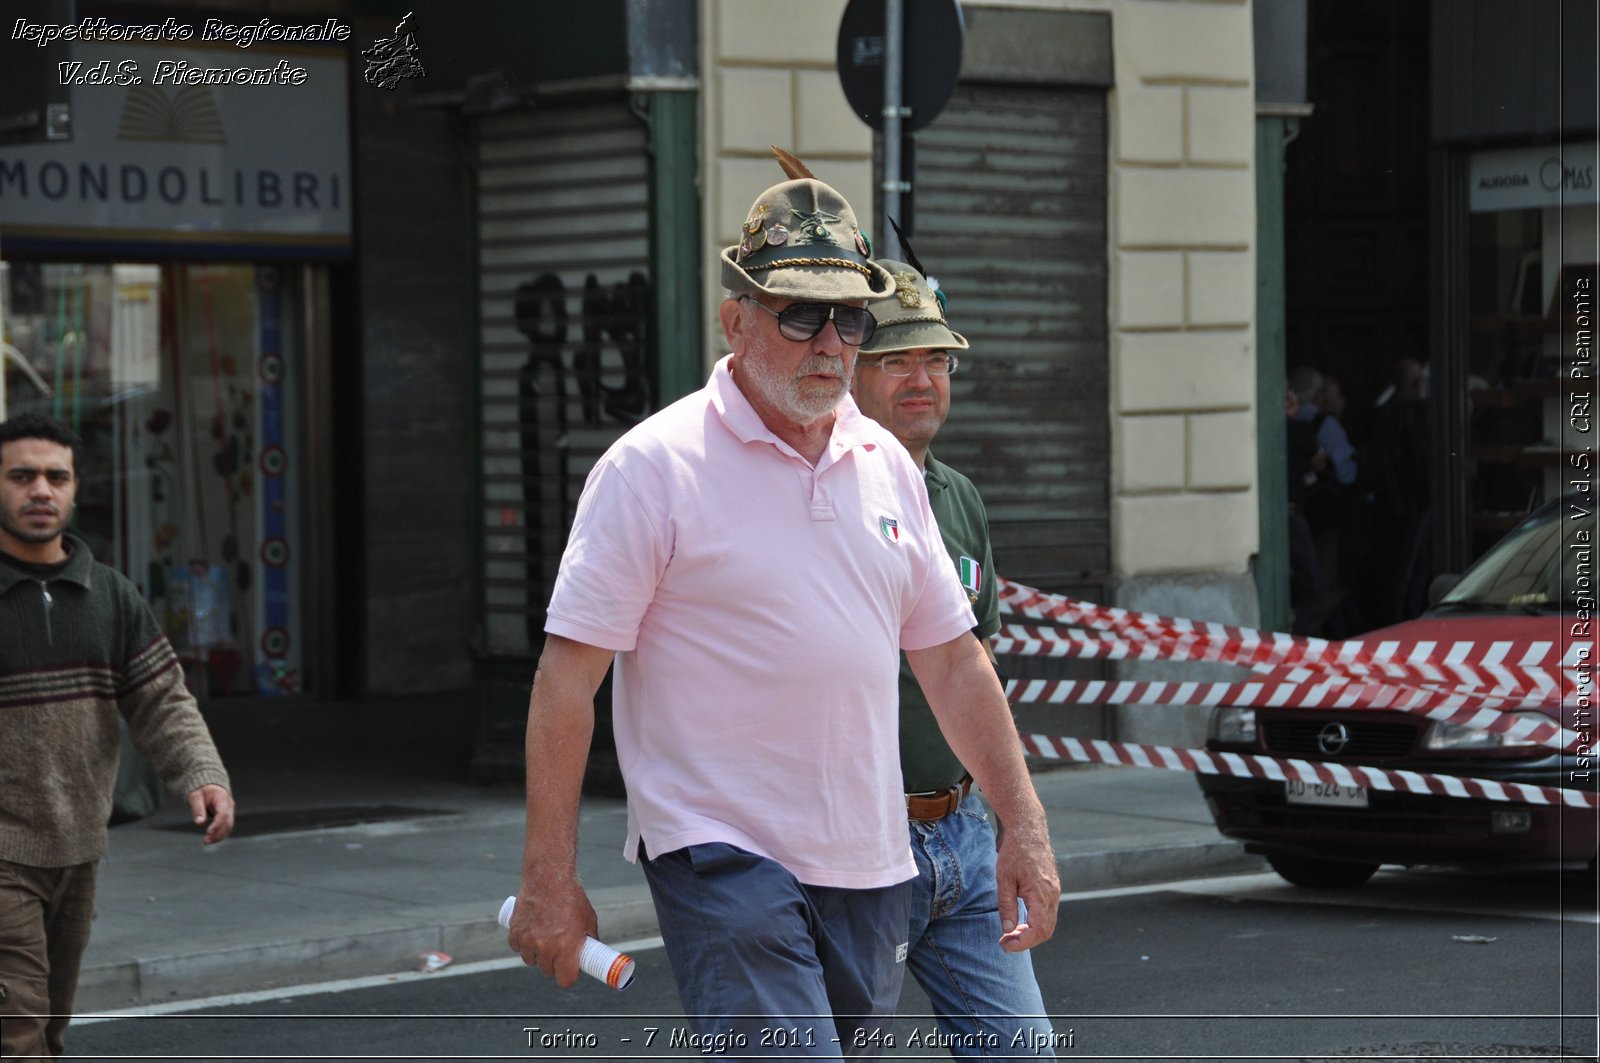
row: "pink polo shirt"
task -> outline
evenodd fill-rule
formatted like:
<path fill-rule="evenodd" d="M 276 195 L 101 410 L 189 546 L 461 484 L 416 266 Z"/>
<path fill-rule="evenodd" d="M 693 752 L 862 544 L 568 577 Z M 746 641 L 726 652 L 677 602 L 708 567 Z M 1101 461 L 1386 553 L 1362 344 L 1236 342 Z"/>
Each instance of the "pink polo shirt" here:
<path fill-rule="evenodd" d="M 971 630 L 976 621 L 943 547 L 919 470 L 893 436 L 844 398 L 826 451 L 814 466 L 770 432 L 735 384 L 725 356 L 706 387 L 659 412 L 619 439 L 590 472 L 548 611 L 547 632 L 618 652 L 612 683 L 615 741 L 628 792 L 629 834 L 624 855 L 633 860 L 640 837 L 651 857 L 693 844 L 725 842 L 775 860 L 809 885 L 878 888 L 913 877 L 898 760 L 898 653 L 938 645 Z"/>

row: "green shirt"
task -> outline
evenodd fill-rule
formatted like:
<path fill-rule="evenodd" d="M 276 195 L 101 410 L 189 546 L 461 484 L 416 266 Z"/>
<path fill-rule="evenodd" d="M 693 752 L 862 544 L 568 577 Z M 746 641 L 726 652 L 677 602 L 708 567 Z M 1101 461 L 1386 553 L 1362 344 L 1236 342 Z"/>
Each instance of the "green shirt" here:
<path fill-rule="evenodd" d="M 924 477 L 930 500 L 946 548 L 969 594 L 978 622 L 974 632 L 981 640 L 997 632 L 1000 622 L 986 509 L 971 479 L 941 463 L 930 454 L 926 456 Z M 963 777 L 965 769 L 947 744 L 903 653 L 900 680 L 900 755 L 905 792 L 914 793 L 949 788 Z"/>

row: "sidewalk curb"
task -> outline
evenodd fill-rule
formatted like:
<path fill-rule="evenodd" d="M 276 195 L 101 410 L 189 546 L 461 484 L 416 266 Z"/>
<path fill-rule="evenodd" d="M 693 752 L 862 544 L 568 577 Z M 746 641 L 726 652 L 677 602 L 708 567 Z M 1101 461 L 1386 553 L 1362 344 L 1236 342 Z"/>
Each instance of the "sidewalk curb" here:
<path fill-rule="evenodd" d="M 258 945 L 127 961 L 83 969 L 74 1010 L 82 1014 L 349 978 L 419 971 L 427 953 L 447 953 L 454 964 L 511 958 L 505 930 L 491 917 L 461 922 L 402 926 L 352 935 Z M 657 932 L 656 914 L 648 895 L 634 897 L 594 898 L 602 938 L 614 941 L 651 936 Z"/>
<path fill-rule="evenodd" d="M 456 964 L 510 957 L 504 931 L 488 913 L 483 918 L 390 927 L 359 934 L 263 944 L 123 961 L 83 969 L 75 1009 L 81 1014 L 347 978 L 417 971 L 427 953 L 444 951 Z M 1220 839 L 1216 841 L 1070 854 L 1057 858 L 1063 891 L 1074 892 L 1159 883 L 1194 877 L 1255 872 L 1266 868 L 1262 858 L 1245 854 L 1241 844 Z M 603 939 L 615 941 L 656 935 L 659 927 L 648 891 L 632 886 L 596 889 L 592 894 Z M 499 898 L 485 898 L 485 912 L 498 907 Z"/>
<path fill-rule="evenodd" d="M 1268 869 L 1263 857 L 1246 853 L 1241 842 L 1219 838 L 1211 841 L 1067 854 L 1057 859 L 1063 893 L 1071 893 L 1131 886 L 1156 884 L 1192 878 L 1261 872 Z"/>

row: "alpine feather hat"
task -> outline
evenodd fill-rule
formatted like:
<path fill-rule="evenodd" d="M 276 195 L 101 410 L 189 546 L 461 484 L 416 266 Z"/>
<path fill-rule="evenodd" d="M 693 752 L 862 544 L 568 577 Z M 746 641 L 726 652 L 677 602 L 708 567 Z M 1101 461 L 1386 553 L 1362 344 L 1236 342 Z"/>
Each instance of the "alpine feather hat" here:
<path fill-rule="evenodd" d="M 762 293 L 786 299 L 816 302 L 872 300 L 894 291 L 895 282 L 886 270 L 870 259 L 869 246 L 847 201 L 833 188 L 811 177 L 787 180 L 766 190 L 755 200 L 742 227 L 740 242 L 720 253 L 722 286 L 735 293 Z"/>
<path fill-rule="evenodd" d="M 891 274 L 895 282 L 893 291 L 887 296 L 875 299 L 867 305 L 877 322 L 875 334 L 859 349 L 862 355 L 887 353 L 921 349 L 944 350 L 966 350 L 970 346 L 966 339 L 949 328 L 945 318 L 943 294 L 936 287 L 937 282 L 925 277 L 921 270 L 909 264 L 891 260 L 880 260 L 880 264 Z"/>

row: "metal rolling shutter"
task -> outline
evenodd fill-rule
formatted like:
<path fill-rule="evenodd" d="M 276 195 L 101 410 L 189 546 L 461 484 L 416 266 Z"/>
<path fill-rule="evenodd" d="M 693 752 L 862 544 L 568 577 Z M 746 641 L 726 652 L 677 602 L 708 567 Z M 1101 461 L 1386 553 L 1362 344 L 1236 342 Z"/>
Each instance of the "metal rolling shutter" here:
<path fill-rule="evenodd" d="M 952 382 L 952 415 L 933 448 L 939 457 L 972 476 L 987 501 L 999 573 L 1024 583 L 1087 597 L 1100 597 L 1109 567 L 1109 438 L 1106 288 L 1106 125 L 1104 91 L 962 83 L 939 118 L 916 135 L 915 251 L 948 292 L 950 323 L 973 344 Z"/>
<path fill-rule="evenodd" d="M 529 654 L 541 642 L 544 613 L 583 480 L 599 455 L 632 424 L 655 406 L 649 307 L 649 219 L 645 129 L 622 99 L 580 102 L 541 101 L 532 111 L 483 117 L 477 129 L 481 403 L 481 513 L 486 650 L 495 655 Z"/>

